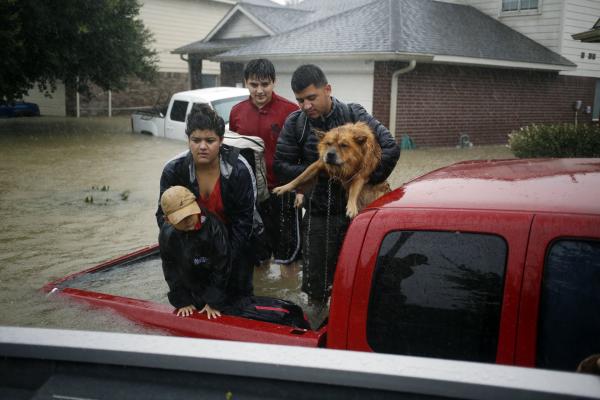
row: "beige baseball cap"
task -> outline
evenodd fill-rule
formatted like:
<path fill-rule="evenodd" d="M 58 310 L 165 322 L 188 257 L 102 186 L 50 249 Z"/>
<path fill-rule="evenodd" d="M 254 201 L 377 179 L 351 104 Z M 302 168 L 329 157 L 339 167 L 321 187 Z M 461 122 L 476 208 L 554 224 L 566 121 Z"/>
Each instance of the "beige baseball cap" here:
<path fill-rule="evenodd" d="M 196 201 L 195 195 L 188 189 L 182 186 L 173 186 L 166 190 L 162 195 L 160 200 L 161 208 L 171 224 L 177 224 L 188 216 L 195 214 L 201 214 L 201 211 Z"/>

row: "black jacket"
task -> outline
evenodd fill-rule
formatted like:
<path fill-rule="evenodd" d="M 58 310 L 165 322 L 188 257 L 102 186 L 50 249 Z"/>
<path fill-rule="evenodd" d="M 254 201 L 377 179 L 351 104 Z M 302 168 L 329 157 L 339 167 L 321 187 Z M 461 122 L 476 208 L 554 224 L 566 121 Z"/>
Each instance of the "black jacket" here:
<path fill-rule="evenodd" d="M 226 229 L 222 223 L 213 214 L 203 212 L 201 230 L 184 232 L 176 230 L 171 224 L 163 224 L 159 236 L 159 245 L 163 271 L 167 283 L 169 287 L 168 299 L 174 307 L 179 308 L 194 304 L 198 309 L 207 304 L 220 310 L 226 299 L 226 292 L 230 270 L 229 252 Z"/>
<path fill-rule="evenodd" d="M 377 139 L 382 151 L 382 156 L 380 164 L 372 174 L 369 182 L 373 184 L 380 183 L 386 180 L 393 170 L 400 156 L 400 148 L 387 128 L 368 113 L 361 105 L 353 103 L 346 104 L 332 97 L 333 104 L 332 111 L 326 116 L 316 119 L 310 119 L 300 110 L 296 111 L 289 115 L 279 136 L 274 162 L 274 169 L 280 183 L 287 183 L 299 175 L 312 163 L 318 159 L 318 139 L 313 132 L 315 128 L 322 131 L 326 131 L 350 122 L 362 121 L 368 124 Z M 313 192 L 312 208 L 319 213 L 325 213 L 329 198 L 329 208 L 331 213 L 338 214 L 345 212 L 345 200 L 339 196 L 345 197 L 345 193 L 338 183 L 332 182 L 330 196 L 328 192 L 326 175 L 322 174 Z"/>
<path fill-rule="evenodd" d="M 231 147 L 222 144 L 220 152 L 221 174 L 220 184 L 224 211 L 226 216 L 231 252 L 231 258 L 235 263 L 240 257 L 248 258 L 248 246 L 253 230 L 253 220 L 256 195 L 256 185 L 254 175 L 247 161 Z M 156 216 L 159 227 L 163 225 L 163 212 L 160 206 L 160 197 L 164 191 L 170 187 L 178 185 L 186 187 L 197 197 L 199 196 L 199 188 L 197 183 L 193 158 L 191 152 L 187 151 L 166 163 L 161 176 L 159 202 Z"/>

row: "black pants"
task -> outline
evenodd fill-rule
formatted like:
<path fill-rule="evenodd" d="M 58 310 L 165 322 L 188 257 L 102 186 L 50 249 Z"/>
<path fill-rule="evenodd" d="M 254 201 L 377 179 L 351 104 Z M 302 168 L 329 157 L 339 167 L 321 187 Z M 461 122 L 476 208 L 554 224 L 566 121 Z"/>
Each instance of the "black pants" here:
<path fill-rule="evenodd" d="M 257 208 L 263 221 L 265 232 L 262 238 L 259 238 L 258 242 L 255 247 L 258 254 L 258 261 L 268 260 L 273 256 L 278 262 L 285 263 L 289 263 L 295 260 L 299 254 L 300 246 L 300 237 L 299 230 L 301 212 L 293 207 L 295 194 L 288 193 L 282 196 L 271 195 L 270 198 L 259 204 Z"/>
<path fill-rule="evenodd" d="M 330 293 L 338 255 L 350 221 L 345 215 L 310 215 L 306 213 L 302 221 L 303 239 L 303 247 L 302 251 L 303 259 L 302 290 L 307 293 L 310 299 L 315 302 L 324 303 Z"/>
<path fill-rule="evenodd" d="M 253 274 L 254 270 L 253 259 L 251 255 L 251 249 L 247 245 L 248 249 L 243 249 L 240 255 L 237 259 L 232 260 L 231 270 L 228 288 L 228 296 L 232 299 L 253 295 Z"/>

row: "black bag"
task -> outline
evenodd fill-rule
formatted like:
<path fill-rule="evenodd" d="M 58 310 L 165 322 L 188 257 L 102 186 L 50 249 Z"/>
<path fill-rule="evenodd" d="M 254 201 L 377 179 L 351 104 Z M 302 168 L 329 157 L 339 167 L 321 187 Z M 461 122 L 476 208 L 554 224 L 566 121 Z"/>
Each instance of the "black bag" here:
<path fill-rule="evenodd" d="M 255 320 L 273 323 L 295 327 L 301 329 L 310 329 L 309 323 L 305 316 L 301 307 L 289 301 L 275 298 L 258 296 L 253 296 L 240 299 L 235 305 L 229 314 Z"/>

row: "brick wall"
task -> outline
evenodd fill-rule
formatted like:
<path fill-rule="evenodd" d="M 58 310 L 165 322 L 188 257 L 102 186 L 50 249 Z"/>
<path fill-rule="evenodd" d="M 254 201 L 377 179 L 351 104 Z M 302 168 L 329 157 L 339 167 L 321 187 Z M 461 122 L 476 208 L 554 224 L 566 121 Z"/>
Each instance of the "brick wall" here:
<path fill-rule="evenodd" d="M 146 83 L 134 78 L 130 80 L 126 89 L 122 91 L 112 91 L 112 110 L 113 115 L 124 114 L 130 114 L 134 108 L 152 107 L 158 102 L 165 106 L 169 99 L 171 94 L 189 89 L 189 80 L 188 73 L 160 72 L 155 83 Z M 93 86 L 89 97 L 81 94 L 80 101 L 81 115 L 84 116 L 108 115 L 108 93 L 96 86 Z M 75 91 L 71 88 L 67 88 L 66 103 L 67 115 L 76 116 L 76 102 Z"/>
<path fill-rule="evenodd" d="M 575 100 L 582 100 L 584 106 L 593 105 L 595 82 L 594 78 L 563 76 L 556 73 L 443 65 L 418 64 L 414 70 L 399 77 L 396 136 L 399 140 L 402 134 L 408 133 L 418 146 L 456 146 L 460 134 L 467 133 L 474 145 L 489 144 L 503 144 L 507 142 L 507 134 L 519 127 L 534 123 L 574 122 L 572 105 Z M 408 65 L 400 62 L 376 62 L 375 69 L 373 115 L 388 126 L 389 116 L 390 81 L 393 71 Z M 578 114 L 580 122 L 591 122 L 591 114 Z"/>

